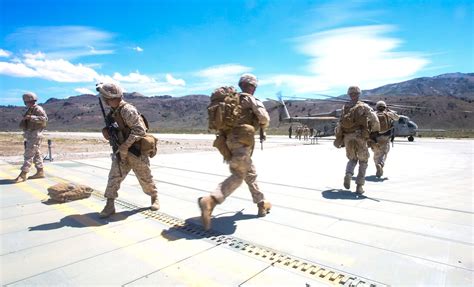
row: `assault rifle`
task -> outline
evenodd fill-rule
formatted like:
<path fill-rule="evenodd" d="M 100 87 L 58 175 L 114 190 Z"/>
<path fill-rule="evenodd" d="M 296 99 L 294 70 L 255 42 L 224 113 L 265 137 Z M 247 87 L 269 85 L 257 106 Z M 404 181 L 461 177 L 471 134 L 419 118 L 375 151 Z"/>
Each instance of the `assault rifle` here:
<path fill-rule="evenodd" d="M 263 127 L 260 127 L 260 138 L 261 150 L 263 150 L 263 143 L 266 139 L 266 138 Z"/>
<path fill-rule="evenodd" d="M 108 140 L 113 152 L 111 155 L 112 161 L 117 160 L 120 175 L 122 178 L 121 161 L 120 154 L 118 151 L 119 147 L 118 132 L 119 125 L 114 121 L 112 117 L 107 117 L 104 107 L 100 98 L 99 96 L 99 103 L 104 119 L 107 131 L 109 137 Z"/>

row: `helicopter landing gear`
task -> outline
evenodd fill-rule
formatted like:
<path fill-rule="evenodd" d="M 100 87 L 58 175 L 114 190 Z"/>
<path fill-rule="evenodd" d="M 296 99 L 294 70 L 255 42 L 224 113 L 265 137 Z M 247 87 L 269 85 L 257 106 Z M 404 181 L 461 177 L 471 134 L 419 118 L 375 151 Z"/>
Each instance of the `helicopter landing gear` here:
<path fill-rule="evenodd" d="M 409 136 L 408 139 L 409 142 L 413 142 L 414 141 L 414 137 L 413 136 Z"/>

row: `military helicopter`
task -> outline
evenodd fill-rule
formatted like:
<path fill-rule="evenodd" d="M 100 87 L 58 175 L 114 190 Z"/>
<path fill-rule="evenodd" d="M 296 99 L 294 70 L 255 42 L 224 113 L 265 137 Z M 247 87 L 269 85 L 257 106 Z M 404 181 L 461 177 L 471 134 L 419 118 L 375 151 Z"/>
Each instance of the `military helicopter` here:
<path fill-rule="evenodd" d="M 279 114 L 279 123 L 300 123 L 314 129 L 316 137 L 334 136 L 334 130 L 342 113 L 341 108 L 328 113 L 322 113 L 300 117 L 294 117 L 290 116 L 286 105 L 280 92 L 278 95 L 278 101 L 271 99 L 266 99 L 271 101 L 276 102 Z M 399 120 L 394 123 L 394 130 L 393 137 L 407 137 L 408 141 L 413 142 L 418 130 L 418 125 L 408 117 L 403 115 L 399 115 Z M 394 105 L 388 105 L 394 108 L 406 108 L 410 106 Z M 364 100 L 363 101 L 370 105 L 375 105 L 375 102 Z M 341 99 L 335 99 L 336 102 L 348 102 L 348 101 Z M 304 98 L 302 99 L 312 100 Z"/>

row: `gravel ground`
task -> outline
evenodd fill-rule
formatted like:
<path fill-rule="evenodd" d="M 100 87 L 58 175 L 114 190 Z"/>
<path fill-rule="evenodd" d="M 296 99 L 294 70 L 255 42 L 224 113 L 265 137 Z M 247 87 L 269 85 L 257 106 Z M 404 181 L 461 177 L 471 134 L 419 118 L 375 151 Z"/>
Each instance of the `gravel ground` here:
<path fill-rule="evenodd" d="M 54 161 L 103 157 L 110 156 L 111 148 L 106 140 L 102 138 L 101 133 L 81 133 L 45 132 L 45 137 L 41 149 L 44 155 L 48 155 L 48 139 L 51 140 L 51 148 Z M 163 154 L 204 151 L 210 151 L 216 149 L 212 147 L 213 135 L 164 135 L 155 135 L 159 140 L 158 152 Z M 13 164 L 17 164 L 22 163 L 24 150 L 22 134 L 17 132 L 0 132 L 0 159 Z"/>

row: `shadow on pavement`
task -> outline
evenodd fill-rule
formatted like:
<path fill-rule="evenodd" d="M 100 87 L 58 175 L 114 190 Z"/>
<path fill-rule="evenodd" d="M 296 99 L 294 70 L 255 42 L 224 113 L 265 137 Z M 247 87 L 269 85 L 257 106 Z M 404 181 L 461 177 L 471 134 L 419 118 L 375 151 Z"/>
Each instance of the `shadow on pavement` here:
<path fill-rule="evenodd" d="M 99 218 L 98 212 L 94 212 L 85 214 L 78 214 L 70 215 L 66 216 L 57 222 L 41 224 L 33 227 L 29 227 L 29 231 L 43 231 L 57 229 L 65 227 L 72 227 L 77 228 L 102 226 L 107 224 L 110 222 L 115 222 L 124 220 L 133 215 L 142 212 L 149 208 L 138 208 L 140 209 L 128 210 L 120 212 L 113 215 L 108 218 L 103 219 Z"/>
<path fill-rule="evenodd" d="M 322 196 L 327 199 L 333 199 L 354 200 L 358 200 L 367 199 L 372 200 L 378 202 L 380 202 L 380 200 L 364 195 L 359 195 L 354 192 L 348 191 L 350 190 L 333 189 L 329 189 L 322 192 Z M 368 193 L 366 191 L 364 194 Z"/>
<path fill-rule="evenodd" d="M 366 176 L 365 179 L 366 181 L 375 182 L 382 182 L 389 179 L 387 178 L 389 177 L 383 177 L 379 178 L 374 175 L 370 175 L 372 176 Z"/>
<path fill-rule="evenodd" d="M 192 240 L 205 238 L 210 236 L 229 235 L 235 233 L 237 227 L 236 222 L 243 220 L 254 219 L 258 216 L 254 214 L 245 214 L 241 211 L 236 212 L 229 216 L 217 216 L 212 218 L 212 229 L 210 232 L 206 232 L 202 229 L 200 217 L 189 218 L 185 220 L 185 225 L 181 226 L 175 226 L 165 230 L 161 233 L 163 237 L 171 241 L 182 239 Z M 194 232 L 197 230 L 199 232 Z"/>
<path fill-rule="evenodd" d="M 16 183 L 14 179 L 1 179 L 0 181 L 0 185 L 7 185 L 14 184 Z"/>
<path fill-rule="evenodd" d="M 367 196 L 357 194 L 348 190 L 334 189 L 330 189 L 322 192 L 322 196 L 327 199 L 338 199 L 355 200 L 359 200 L 367 198 L 365 197 Z"/>

